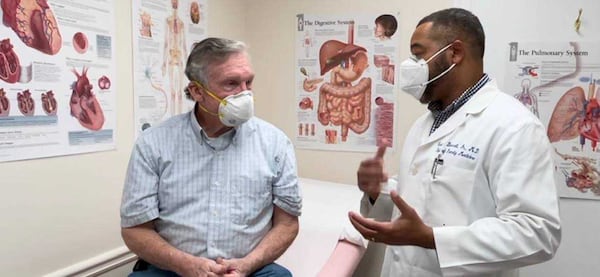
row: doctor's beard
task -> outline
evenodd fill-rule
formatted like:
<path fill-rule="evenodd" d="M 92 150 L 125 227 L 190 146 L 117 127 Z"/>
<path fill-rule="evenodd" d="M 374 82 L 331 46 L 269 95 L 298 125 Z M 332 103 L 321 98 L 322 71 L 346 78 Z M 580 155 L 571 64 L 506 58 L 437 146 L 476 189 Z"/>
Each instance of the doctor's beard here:
<path fill-rule="evenodd" d="M 434 81 L 428 84 L 420 100 L 420 104 L 428 104 L 431 102 L 439 101 L 439 94 L 440 94 L 438 86 L 441 80 L 445 79 L 451 72 L 451 71 L 446 73 L 445 75 Z M 449 68 L 452 64 L 441 57 L 438 59 L 434 60 L 432 64 L 432 68 L 429 78 L 430 80 L 434 78 Z M 437 95 L 435 94 L 437 89 Z"/>

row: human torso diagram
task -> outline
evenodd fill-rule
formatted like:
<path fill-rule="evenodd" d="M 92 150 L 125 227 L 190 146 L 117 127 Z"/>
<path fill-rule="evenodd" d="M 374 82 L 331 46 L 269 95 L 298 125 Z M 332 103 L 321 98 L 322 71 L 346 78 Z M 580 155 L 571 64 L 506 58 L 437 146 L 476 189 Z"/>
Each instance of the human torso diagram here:
<path fill-rule="evenodd" d="M 342 143 L 347 140 L 349 129 L 358 134 L 362 134 L 367 130 L 370 124 L 371 104 L 371 78 L 361 77 L 368 66 L 367 49 L 353 43 L 353 24 L 350 24 L 347 43 L 335 40 L 329 40 L 321 45 L 319 56 L 321 75 L 330 74 L 330 80 L 320 86 L 317 113 L 319 122 L 324 126 L 340 126 L 340 134 Z M 328 136 L 335 135 L 335 129 L 331 129 Z"/>
<path fill-rule="evenodd" d="M 185 60 L 187 57 L 186 42 L 184 28 L 184 24 L 177 14 L 175 9 L 173 14 L 166 19 L 164 49 L 162 71 L 164 77 L 166 74 L 169 84 L 170 100 L 169 110 L 171 114 L 180 114 L 183 110 L 183 89 L 186 83 L 186 79 L 184 74 Z"/>
<path fill-rule="evenodd" d="M 395 73 L 394 66 L 397 62 L 399 41 L 390 31 L 386 33 L 391 36 L 383 40 L 375 36 L 373 29 L 374 20 L 382 15 L 370 15 L 346 17 L 299 14 L 296 32 L 296 62 L 298 69 L 296 73 L 296 89 L 298 128 L 296 140 L 300 148 L 342 151 L 372 151 L 373 147 L 385 144 L 393 148 L 394 124 L 397 96 L 399 90 L 395 84 Z"/>

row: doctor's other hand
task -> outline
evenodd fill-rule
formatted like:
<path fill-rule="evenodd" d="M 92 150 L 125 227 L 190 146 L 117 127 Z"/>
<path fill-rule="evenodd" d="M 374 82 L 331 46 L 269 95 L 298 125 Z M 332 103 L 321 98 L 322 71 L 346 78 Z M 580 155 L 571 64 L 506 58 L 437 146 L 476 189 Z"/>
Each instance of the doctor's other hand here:
<path fill-rule="evenodd" d="M 361 162 L 357 172 L 357 178 L 359 189 L 368 195 L 372 200 L 376 200 L 381 190 L 381 182 L 387 182 L 388 178 L 388 174 L 384 170 L 384 161 L 383 157 L 385 153 L 387 146 L 380 146 L 377 151 L 376 155 L 372 158 L 366 159 Z"/>
<path fill-rule="evenodd" d="M 411 245 L 420 246 L 426 248 L 435 249 L 435 243 L 433 235 L 433 229 L 425 224 L 415 210 L 410 206 L 398 195 L 396 191 L 391 191 L 390 195 L 393 202 L 400 211 L 400 216 L 388 222 L 379 222 L 372 219 L 365 218 L 354 212 L 349 212 L 349 218 L 352 224 L 362 235 L 366 239 L 375 242 L 379 242 L 391 245 Z"/>

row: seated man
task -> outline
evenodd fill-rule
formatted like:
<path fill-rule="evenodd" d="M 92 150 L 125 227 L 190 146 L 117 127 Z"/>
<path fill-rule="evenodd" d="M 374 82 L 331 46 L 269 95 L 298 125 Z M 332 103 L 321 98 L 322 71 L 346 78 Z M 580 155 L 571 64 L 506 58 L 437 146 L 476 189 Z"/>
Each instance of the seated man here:
<path fill-rule="evenodd" d="M 291 276 L 290 272 L 274 262 L 289 246 L 297 235 L 301 205 L 293 145 L 283 132 L 268 123 L 253 116 L 253 96 L 251 87 L 254 75 L 244 43 L 220 38 L 208 38 L 195 45 L 188 59 L 185 72 L 190 82 L 186 89 L 186 96 L 196 102 L 193 111 L 173 117 L 160 125 L 145 130 L 134 145 L 125 182 L 121 211 L 122 236 L 127 246 L 140 257 L 132 276 Z"/>

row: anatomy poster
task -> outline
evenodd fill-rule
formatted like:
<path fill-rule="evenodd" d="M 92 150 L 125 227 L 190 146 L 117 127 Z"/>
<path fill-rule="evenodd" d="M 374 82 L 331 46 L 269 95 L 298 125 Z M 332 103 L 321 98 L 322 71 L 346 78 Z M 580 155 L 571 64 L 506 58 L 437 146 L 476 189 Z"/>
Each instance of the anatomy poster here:
<path fill-rule="evenodd" d="M 547 135 L 553 146 L 558 173 L 557 180 L 560 196 L 565 197 L 595 199 L 600 200 L 600 173 L 599 169 L 600 147 L 597 143 L 600 139 L 600 65 L 600 43 L 585 42 L 545 43 L 513 42 L 509 45 L 505 90 L 513 95 L 541 119 L 547 129 Z"/>
<path fill-rule="evenodd" d="M 135 132 L 136 136 L 142 131 L 174 115 L 189 111 L 193 106 L 193 101 L 187 99 L 183 90 L 188 85 L 188 80 L 184 73 L 186 60 L 193 44 L 205 38 L 207 26 L 207 0 L 141 0 L 132 2 L 134 73 Z"/>
<path fill-rule="evenodd" d="M 115 71 L 115 18 L 113 0 L 76 1 L 66 0 L 1 0 L 0 4 L 4 23 L 0 29 L 0 162 L 115 149 L 116 112 Z"/>
<path fill-rule="evenodd" d="M 393 147 L 398 88 L 396 84 L 395 66 L 399 63 L 398 58 L 399 35 L 397 14 L 375 14 L 368 16 L 317 16 L 299 13 L 296 18 L 296 57 L 295 80 L 297 120 L 296 146 L 300 148 L 340 151 L 352 151 L 373 152 L 376 145 L 387 142 L 388 146 Z"/>

